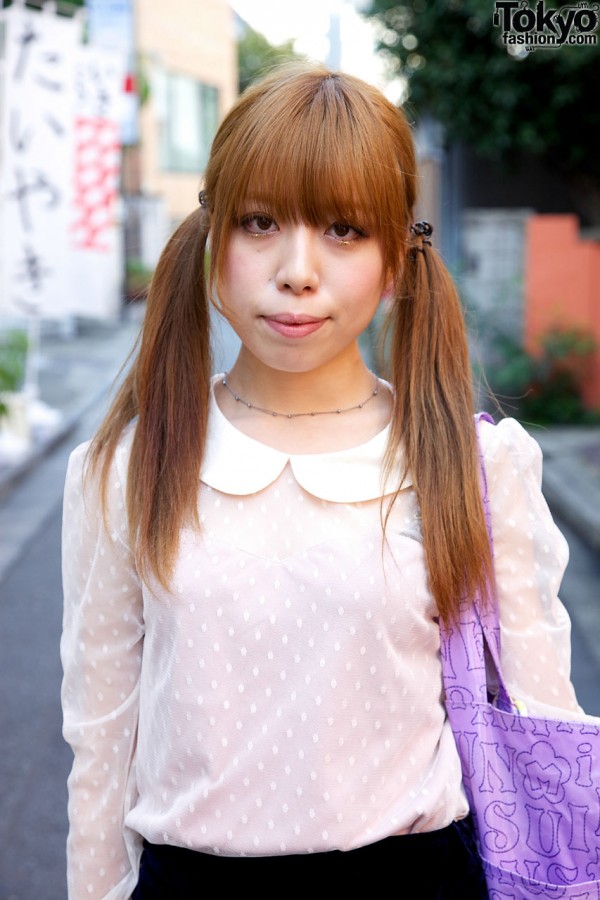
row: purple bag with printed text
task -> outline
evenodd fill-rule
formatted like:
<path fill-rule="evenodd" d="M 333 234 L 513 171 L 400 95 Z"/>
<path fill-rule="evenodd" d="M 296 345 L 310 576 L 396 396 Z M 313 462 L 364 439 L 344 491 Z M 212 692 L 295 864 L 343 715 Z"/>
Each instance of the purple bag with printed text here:
<path fill-rule="evenodd" d="M 592 723 L 540 718 L 521 713 L 506 691 L 500 663 L 500 633 L 496 598 L 491 596 L 485 609 L 480 598 L 463 607 L 459 624 L 441 628 L 441 645 L 445 703 L 461 761 L 464 784 L 472 813 L 491 900 L 521 900 L 533 898 L 568 898 L 572 900 L 600 900 L 600 728 Z M 484 465 L 481 457 L 482 491 L 487 526 L 492 546 L 491 519 Z M 490 697 L 489 680 L 499 685 L 494 698 Z"/>

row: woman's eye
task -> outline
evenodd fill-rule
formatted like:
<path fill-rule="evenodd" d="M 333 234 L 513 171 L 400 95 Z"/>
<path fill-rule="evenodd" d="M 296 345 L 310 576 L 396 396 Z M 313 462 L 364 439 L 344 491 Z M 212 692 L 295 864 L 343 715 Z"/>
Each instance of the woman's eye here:
<path fill-rule="evenodd" d="M 270 216 L 262 214 L 253 214 L 242 217 L 241 223 L 245 230 L 254 235 L 260 235 L 273 233 L 279 230 L 275 220 Z"/>
<path fill-rule="evenodd" d="M 327 230 L 326 234 L 338 240 L 346 242 L 356 240 L 359 238 L 365 236 L 363 231 L 344 222 L 334 222 Z"/>

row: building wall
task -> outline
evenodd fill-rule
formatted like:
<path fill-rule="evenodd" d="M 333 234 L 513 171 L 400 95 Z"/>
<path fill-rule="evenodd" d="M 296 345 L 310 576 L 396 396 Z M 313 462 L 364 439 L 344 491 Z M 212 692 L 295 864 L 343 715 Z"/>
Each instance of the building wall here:
<path fill-rule="evenodd" d="M 525 227 L 532 210 L 522 209 L 468 209 L 463 210 L 461 225 L 461 256 L 457 279 L 462 297 L 468 308 L 475 310 L 481 326 L 479 338 L 485 348 L 488 327 L 499 327 L 520 342 L 523 334 L 523 299 L 522 278 L 525 249 Z"/>
<path fill-rule="evenodd" d="M 584 400 L 591 407 L 600 408 L 600 241 L 581 239 L 578 218 L 573 215 L 537 215 L 528 219 L 525 283 L 525 330 L 527 346 L 535 353 L 542 335 L 553 329 L 581 329 L 596 340 L 596 350 L 585 363 L 582 380 Z"/>
<path fill-rule="evenodd" d="M 171 225 L 188 215 L 197 203 L 201 172 L 167 171 L 161 159 L 161 130 L 164 126 L 165 102 L 161 89 L 167 75 L 184 75 L 219 90 L 219 122 L 237 97 L 237 60 L 233 13 L 226 0 L 168 0 L 136 0 L 136 37 L 143 70 L 150 83 L 150 96 L 140 112 L 141 146 L 139 164 L 140 187 L 143 194 L 163 197 Z"/>

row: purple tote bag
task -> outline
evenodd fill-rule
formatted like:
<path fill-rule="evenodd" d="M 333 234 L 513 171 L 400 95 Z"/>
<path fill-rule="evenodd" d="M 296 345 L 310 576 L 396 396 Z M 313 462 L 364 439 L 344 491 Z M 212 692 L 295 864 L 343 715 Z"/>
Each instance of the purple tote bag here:
<path fill-rule="evenodd" d="M 497 598 L 491 596 L 485 608 L 480 598 L 463 606 L 459 624 L 441 628 L 441 647 L 445 703 L 462 765 L 463 781 L 471 809 L 491 900 L 530 900 L 549 897 L 576 900 L 600 900 L 600 728 L 592 723 L 533 717 L 519 710 L 508 694 L 502 676 Z M 482 495 L 489 535 L 492 543 L 490 507 L 482 458 Z M 489 693 L 493 683 L 495 697 Z"/>

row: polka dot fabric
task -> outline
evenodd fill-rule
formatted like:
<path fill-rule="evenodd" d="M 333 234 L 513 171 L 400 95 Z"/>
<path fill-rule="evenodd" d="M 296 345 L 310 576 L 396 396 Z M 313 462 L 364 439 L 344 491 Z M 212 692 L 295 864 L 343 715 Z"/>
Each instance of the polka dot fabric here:
<path fill-rule="evenodd" d="M 67 477 L 64 526 L 65 618 L 63 640 L 65 735 L 76 753 L 69 785 L 70 834 L 68 847 L 70 898 L 128 898 L 136 884 L 142 838 L 224 855 L 271 855 L 354 848 L 393 834 L 436 829 L 467 813 L 456 750 L 443 708 L 436 609 L 427 589 L 418 510 L 409 478 L 400 494 L 382 543 L 378 486 L 385 433 L 353 451 L 297 457 L 283 455 L 237 432 L 212 406 L 207 457 L 199 487 L 200 530 L 183 530 L 171 590 L 140 582 L 127 541 L 124 495 L 130 434 L 125 435 L 113 465 L 105 528 L 94 484 L 82 485 L 85 446 L 73 452 Z M 532 709 L 554 707 L 580 714 L 569 680 L 569 619 L 555 595 L 566 560 L 566 545 L 552 522 L 539 489 L 539 449 L 520 427 L 509 419 L 496 427 L 480 425 L 492 500 L 505 666 L 512 691 Z M 231 480 L 235 490 L 225 490 L 233 452 L 241 462 Z"/>

